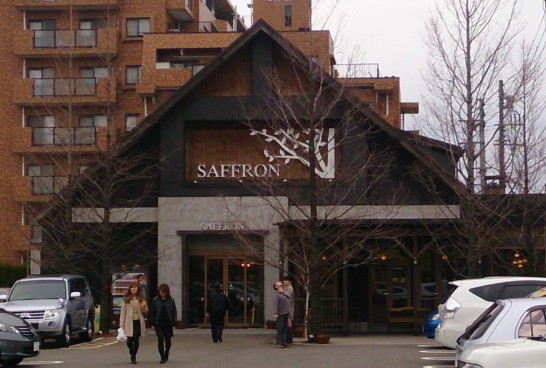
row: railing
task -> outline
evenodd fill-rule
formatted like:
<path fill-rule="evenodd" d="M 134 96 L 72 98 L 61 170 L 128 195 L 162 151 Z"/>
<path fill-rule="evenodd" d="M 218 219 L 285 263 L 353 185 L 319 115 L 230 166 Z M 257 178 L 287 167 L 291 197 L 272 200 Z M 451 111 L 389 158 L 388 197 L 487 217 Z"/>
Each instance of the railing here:
<path fill-rule="evenodd" d="M 167 23 L 167 33 L 194 33 L 198 32 L 203 33 L 217 33 L 218 30 L 212 21 L 201 21 L 199 22 L 193 22 L 181 23 L 177 26 L 170 24 L 172 23 Z"/>
<path fill-rule="evenodd" d="M 68 184 L 68 177 L 41 176 L 32 176 L 32 194 L 37 195 L 50 194 L 57 193 Z"/>
<path fill-rule="evenodd" d="M 322 314 L 322 327 L 343 327 L 343 298 L 324 298 L 321 300 Z M 305 312 L 305 299 L 295 299 L 295 304 L 294 319 L 296 324 L 301 324 L 304 322 Z M 312 319 L 312 312 L 311 317 Z"/>
<path fill-rule="evenodd" d="M 78 30 L 33 30 L 33 48 L 76 48 L 80 47 L 84 48 L 97 46 L 97 32 L 93 29 L 82 29 Z"/>
<path fill-rule="evenodd" d="M 96 85 L 97 83 L 96 78 L 66 78 L 62 79 L 48 78 L 33 78 L 33 96 L 94 96 L 96 93 Z"/>
<path fill-rule="evenodd" d="M 379 63 L 366 63 L 364 64 L 342 64 L 334 65 L 332 75 L 337 78 L 380 78 Z"/>
<path fill-rule="evenodd" d="M 32 130 L 32 146 L 57 145 L 65 146 L 68 145 L 94 145 L 96 141 L 96 127 L 78 127 L 68 128 L 46 127 L 34 127 Z"/>

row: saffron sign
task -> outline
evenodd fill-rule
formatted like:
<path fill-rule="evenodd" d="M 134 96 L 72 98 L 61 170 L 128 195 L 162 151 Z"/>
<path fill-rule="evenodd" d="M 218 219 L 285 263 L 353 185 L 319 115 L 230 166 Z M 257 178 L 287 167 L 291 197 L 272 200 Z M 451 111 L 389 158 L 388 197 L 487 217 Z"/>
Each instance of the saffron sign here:
<path fill-rule="evenodd" d="M 282 168 L 287 166 L 292 162 L 297 161 L 305 167 L 310 168 L 310 139 L 313 139 L 315 168 L 315 174 L 324 179 L 330 179 L 335 177 L 335 128 L 323 128 L 322 129 L 306 130 L 285 129 L 273 130 L 262 129 L 258 130 L 250 129 L 250 136 L 263 139 L 263 155 L 268 163 L 207 163 L 197 163 L 197 178 L 225 178 L 229 179 L 260 178 L 280 178 Z"/>

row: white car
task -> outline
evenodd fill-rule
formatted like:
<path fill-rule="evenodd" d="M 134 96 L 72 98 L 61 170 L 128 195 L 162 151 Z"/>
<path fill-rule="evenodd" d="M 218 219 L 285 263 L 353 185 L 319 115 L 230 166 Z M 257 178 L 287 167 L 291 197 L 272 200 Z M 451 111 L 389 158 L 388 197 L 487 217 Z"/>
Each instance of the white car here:
<path fill-rule="evenodd" d="M 509 342 L 485 344 L 474 346 L 464 350 L 456 366 L 458 368 L 544 368 L 546 360 L 546 341 L 542 340 L 539 341 L 527 339 L 517 339 Z"/>
<path fill-rule="evenodd" d="M 512 299 L 498 300 L 475 320 L 459 338 L 457 341 L 457 356 L 456 361 L 458 361 L 463 352 L 471 347 L 487 343 L 494 343 L 514 340 L 518 338 L 526 338 L 540 340 L 546 335 L 546 298 L 520 298 L 518 299 Z"/>
<path fill-rule="evenodd" d="M 438 305 L 440 323 L 435 332 L 435 340 L 440 344 L 447 347 L 455 349 L 457 344 L 456 342 L 459 337 L 474 320 L 498 299 L 515 298 L 524 297 L 536 290 L 540 289 L 546 285 L 546 278 L 528 277 L 486 277 L 486 278 L 459 280 L 450 282 L 455 288 L 445 303 Z"/>

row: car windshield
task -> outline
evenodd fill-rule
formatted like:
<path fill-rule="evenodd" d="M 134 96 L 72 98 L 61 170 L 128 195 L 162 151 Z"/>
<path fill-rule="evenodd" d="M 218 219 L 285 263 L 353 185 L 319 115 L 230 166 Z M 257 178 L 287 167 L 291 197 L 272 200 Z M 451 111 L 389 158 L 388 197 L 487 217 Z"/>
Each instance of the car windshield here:
<path fill-rule="evenodd" d="M 14 285 L 9 298 L 10 301 L 41 299 L 52 299 L 65 298 L 66 296 L 64 280 L 37 280 L 30 282 L 21 282 Z"/>

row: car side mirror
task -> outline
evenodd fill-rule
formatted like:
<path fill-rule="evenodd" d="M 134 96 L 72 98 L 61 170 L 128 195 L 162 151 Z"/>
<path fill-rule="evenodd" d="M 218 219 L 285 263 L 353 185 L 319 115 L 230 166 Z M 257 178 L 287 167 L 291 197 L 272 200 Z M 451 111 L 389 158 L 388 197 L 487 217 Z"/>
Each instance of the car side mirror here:
<path fill-rule="evenodd" d="M 81 297 L 81 293 L 77 291 L 73 292 L 70 293 L 70 298 L 72 299 L 79 298 Z"/>

